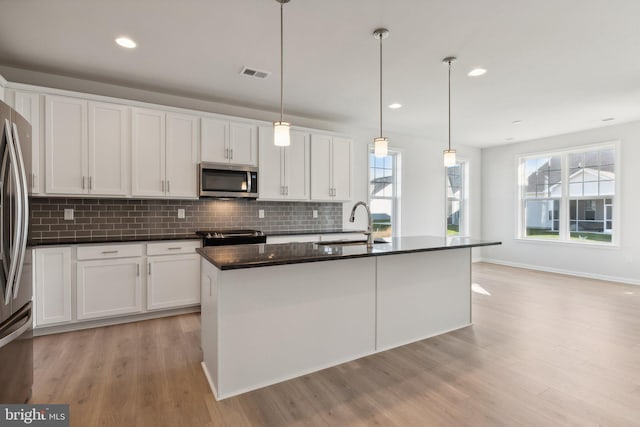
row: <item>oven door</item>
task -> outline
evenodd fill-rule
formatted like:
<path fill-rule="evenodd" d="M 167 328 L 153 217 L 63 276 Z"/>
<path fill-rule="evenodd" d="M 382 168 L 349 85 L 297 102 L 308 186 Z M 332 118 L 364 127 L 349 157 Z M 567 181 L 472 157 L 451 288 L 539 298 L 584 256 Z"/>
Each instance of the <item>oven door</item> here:
<path fill-rule="evenodd" d="M 239 166 L 232 166 L 223 164 L 203 163 L 200 166 L 200 197 L 207 197 L 232 198 L 257 198 L 258 194 L 257 168 L 253 167 Z"/>

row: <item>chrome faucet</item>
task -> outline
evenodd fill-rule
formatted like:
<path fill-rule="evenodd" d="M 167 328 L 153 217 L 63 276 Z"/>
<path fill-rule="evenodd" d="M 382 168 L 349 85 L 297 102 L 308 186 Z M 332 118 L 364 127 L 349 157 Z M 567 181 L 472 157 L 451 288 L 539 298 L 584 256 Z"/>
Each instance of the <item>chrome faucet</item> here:
<path fill-rule="evenodd" d="M 372 249 L 374 241 L 372 227 L 372 217 L 370 209 L 367 203 L 362 201 L 358 201 L 353 207 L 350 215 L 349 222 L 353 223 L 355 220 L 355 213 L 358 206 L 362 206 L 366 209 L 368 217 L 368 227 L 366 232 L 363 233 L 367 236 L 367 247 Z"/>

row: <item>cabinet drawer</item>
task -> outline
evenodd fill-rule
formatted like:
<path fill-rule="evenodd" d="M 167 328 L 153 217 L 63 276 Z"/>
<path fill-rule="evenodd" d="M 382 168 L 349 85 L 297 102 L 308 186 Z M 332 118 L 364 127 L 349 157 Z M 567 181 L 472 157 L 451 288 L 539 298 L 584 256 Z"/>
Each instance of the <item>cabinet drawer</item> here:
<path fill-rule="evenodd" d="M 98 259 L 106 259 L 128 257 L 139 257 L 144 255 L 144 244 L 131 244 L 129 245 L 111 245 L 89 246 L 79 246 L 77 249 L 77 260 Z"/>
<path fill-rule="evenodd" d="M 367 236 L 362 233 L 334 233 L 330 234 L 320 234 L 320 241 L 349 241 L 366 240 Z"/>
<path fill-rule="evenodd" d="M 201 242 L 198 240 L 190 240 L 186 241 L 170 241 L 154 243 L 147 243 L 147 255 L 151 256 L 156 255 L 165 255 L 189 253 L 194 253 L 196 249 L 201 246 Z"/>

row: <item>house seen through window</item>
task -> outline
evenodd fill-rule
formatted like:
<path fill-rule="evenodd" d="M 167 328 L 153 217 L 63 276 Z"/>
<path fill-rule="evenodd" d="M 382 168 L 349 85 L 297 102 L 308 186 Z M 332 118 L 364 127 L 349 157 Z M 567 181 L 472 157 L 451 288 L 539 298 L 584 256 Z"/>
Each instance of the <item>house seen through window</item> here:
<path fill-rule="evenodd" d="M 520 237 L 563 241 L 612 243 L 615 228 L 614 215 L 616 204 L 616 145 L 607 145 L 566 152 L 520 158 L 520 208 L 521 218 Z"/>
<path fill-rule="evenodd" d="M 369 199 L 373 222 L 374 237 L 390 237 L 395 235 L 399 235 L 400 219 L 400 169 L 401 157 L 399 152 L 388 149 L 388 155 L 384 157 L 375 157 L 373 153 L 373 148 L 370 148 L 369 157 Z"/>

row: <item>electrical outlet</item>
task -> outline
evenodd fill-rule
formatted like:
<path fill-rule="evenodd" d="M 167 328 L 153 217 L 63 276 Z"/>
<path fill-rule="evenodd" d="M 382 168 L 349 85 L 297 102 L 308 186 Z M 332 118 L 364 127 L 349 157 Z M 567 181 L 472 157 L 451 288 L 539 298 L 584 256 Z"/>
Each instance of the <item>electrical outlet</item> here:
<path fill-rule="evenodd" d="M 184 219 L 185 217 L 185 209 L 178 209 L 178 218 L 180 219 Z"/>
<path fill-rule="evenodd" d="M 313 218 L 318 218 L 318 212 L 317 210 L 313 210 L 313 214 L 312 212 Z"/>
<path fill-rule="evenodd" d="M 74 220 L 74 209 L 64 209 L 64 220 Z"/>
<path fill-rule="evenodd" d="M 261 208 L 258 212 L 258 217 L 260 218 L 264 218 L 265 216 L 264 210 L 262 209 Z"/>

